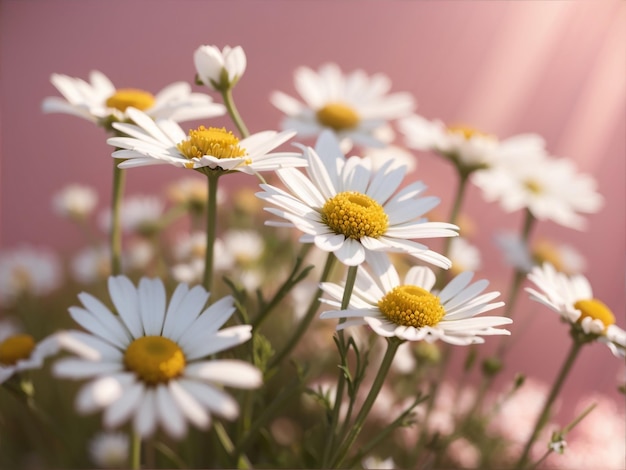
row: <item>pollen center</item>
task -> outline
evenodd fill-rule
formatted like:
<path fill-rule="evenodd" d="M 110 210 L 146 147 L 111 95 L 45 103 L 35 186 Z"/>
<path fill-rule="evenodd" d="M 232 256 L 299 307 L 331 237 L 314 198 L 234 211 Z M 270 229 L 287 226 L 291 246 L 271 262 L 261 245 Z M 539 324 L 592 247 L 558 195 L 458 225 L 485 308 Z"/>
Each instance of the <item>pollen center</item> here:
<path fill-rule="evenodd" d="M 14 365 L 20 360 L 29 358 L 35 346 L 35 342 L 32 336 L 25 334 L 19 334 L 9 337 L 0 344 L 0 364 L 6 366 Z"/>
<path fill-rule="evenodd" d="M 357 192 L 349 191 L 339 193 L 327 201 L 321 210 L 322 220 L 337 234 L 342 234 L 350 238 L 358 240 L 365 236 L 377 238 L 386 232 L 388 225 L 388 218 L 383 207 L 376 201 L 367 195 Z"/>
<path fill-rule="evenodd" d="M 597 299 L 586 299 L 577 301 L 573 306 L 582 313 L 578 320 L 579 324 L 584 318 L 588 317 L 595 320 L 599 320 L 604 324 L 605 328 L 615 323 L 615 317 L 609 308 L 604 303 Z"/>
<path fill-rule="evenodd" d="M 536 244 L 533 250 L 533 257 L 539 266 L 547 262 L 553 265 L 557 271 L 564 272 L 566 271 L 566 267 L 563 258 L 555 246 L 550 242 L 543 240 Z"/>
<path fill-rule="evenodd" d="M 465 140 L 469 140 L 475 137 L 490 137 L 490 135 L 471 127 L 462 125 L 452 125 L 447 127 L 448 133 L 456 134 L 462 136 Z"/>
<path fill-rule="evenodd" d="M 343 103 L 337 102 L 331 102 L 318 110 L 316 116 L 319 123 L 336 131 L 340 131 L 354 128 L 358 125 L 360 118 L 356 111 L 351 107 Z"/>
<path fill-rule="evenodd" d="M 445 314 L 445 309 L 441 304 L 439 298 L 422 288 L 410 285 L 404 285 L 396 287 L 385 295 L 378 303 L 379 310 L 391 321 L 399 325 L 416 327 L 433 326 L 439 323 Z"/>
<path fill-rule="evenodd" d="M 525 188 L 532 193 L 537 195 L 542 193 L 543 192 L 543 188 L 542 187 L 537 181 L 533 180 L 526 180 L 524 183 Z"/>
<path fill-rule="evenodd" d="M 178 150 L 185 155 L 188 159 L 199 158 L 205 155 L 209 155 L 220 159 L 241 157 L 246 155 L 246 150 L 239 146 L 239 140 L 232 132 L 228 131 L 224 128 L 218 128 L 201 126 L 194 130 L 190 130 L 187 139 L 177 145 Z"/>
<path fill-rule="evenodd" d="M 159 336 L 145 336 L 135 340 L 127 347 L 124 357 L 124 364 L 130 370 L 136 373 L 138 377 L 148 384 L 153 385 L 167 382 L 171 379 L 180 375 L 185 368 L 186 362 L 184 354 L 180 347 L 174 342 L 167 338 Z"/>
<path fill-rule="evenodd" d="M 106 101 L 106 106 L 108 107 L 117 109 L 123 112 L 129 107 L 133 107 L 142 110 L 148 109 L 154 105 L 155 99 L 151 93 L 141 90 L 128 88 L 126 89 L 119 89 L 111 96 Z"/>

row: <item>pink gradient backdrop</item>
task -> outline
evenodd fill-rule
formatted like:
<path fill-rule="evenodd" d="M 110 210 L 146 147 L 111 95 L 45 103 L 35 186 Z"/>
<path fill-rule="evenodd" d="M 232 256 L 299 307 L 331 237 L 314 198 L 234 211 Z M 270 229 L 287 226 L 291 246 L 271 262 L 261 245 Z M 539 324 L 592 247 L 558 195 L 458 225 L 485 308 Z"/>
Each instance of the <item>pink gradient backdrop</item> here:
<path fill-rule="evenodd" d="M 11 248 L 23 242 L 53 246 L 66 253 L 82 242 L 80 233 L 51 213 L 50 195 L 69 182 L 82 182 L 98 188 L 102 207 L 109 201 L 112 165 L 102 129 L 68 115 L 42 115 L 40 107 L 43 97 L 57 94 L 48 79 L 55 72 L 86 78 L 91 69 L 101 69 L 119 87 L 137 87 L 155 91 L 176 80 L 193 81 L 192 53 L 200 44 L 242 45 L 248 56 L 248 69 L 235 94 L 241 112 L 252 131 L 277 127 L 281 116 L 267 101 L 271 90 L 293 93 L 292 72 L 300 64 L 316 68 L 325 61 L 335 61 L 347 72 L 359 67 L 370 73 L 383 72 L 391 76 L 394 91 L 412 91 L 418 102 L 418 112 L 426 117 L 470 124 L 503 137 L 528 131 L 543 134 L 553 155 L 574 158 L 580 169 L 594 175 L 607 202 L 601 212 L 589 218 L 589 230 L 581 234 L 550 223 L 539 223 L 535 233 L 561 239 L 582 250 L 590 264 L 587 273 L 597 295 L 617 313 L 619 326 L 625 327 L 625 202 L 626 4 L 622 1 L 585 2 L 275 1 L 29 1 L 5 0 L 0 4 L 1 64 L 1 131 L 0 248 Z M 513 350 L 514 363 L 505 374 L 518 370 L 548 381 L 562 362 L 569 339 L 557 316 L 527 301 L 524 295 L 516 316 L 532 315 L 532 324 Z M 496 288 L 505 292 L 510 276 L 492 245 L 493 228 L 519 230 L 521 214 L 504 215 L 495 204 L 485 205 L 475 188 L 471 188 L 465 212 L 473 217 L 478 231 L 474 239 L 486 256 L 484 274 Z M 584 350 L 567 384 L 571 401 L 592 390 L 614 391 L 620 363 L 603 347 L 595 344 Z M 426 181 L 430 194 L 442 197 L 441 211 L 449 211 L 455 180 L 450 166 L 431 155 L 421 154 L 416 178 Z M 185 175 L 171 167 L 153 167 L 129 171 L 126 193 L 159 193 L 163 183 Z"/>

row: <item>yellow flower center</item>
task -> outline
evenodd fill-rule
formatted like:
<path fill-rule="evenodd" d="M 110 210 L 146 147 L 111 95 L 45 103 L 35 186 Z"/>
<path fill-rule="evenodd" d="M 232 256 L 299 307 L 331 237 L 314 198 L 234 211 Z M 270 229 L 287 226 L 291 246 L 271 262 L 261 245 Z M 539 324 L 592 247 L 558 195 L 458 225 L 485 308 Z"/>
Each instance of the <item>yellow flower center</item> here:
<path fill-rule="evenodd" d="M 195 130 L 190 130 L 187 139 L 177 145 L 178 150 L 189 159 L 200 158 L 205 155 L 209 155 L 220 159 L 241 157 L 246 155 L 246 150 L 240 147 L 238 138 L 224 128 L 218 128 L 201 126 Z"/>
<path fill-rule="evenodd" d="M 538 265 L 541 265 L 547 262 L 553 265 L 557 271 L 564 272 L 566 271 L 562 256 L 554 245 L 547 241 L 544 240 L 537 243 L 536 244 L 533 250 L 533 256 Z"/>
<path fill-rule="evenodd" d="M 524 183 L 525 188 L 532 193 L 537 195 L 542 193 L 543 192 L 543 188 L 542 187 L 537 181 L 533 180 L 526 180 Z"/>
<path fill-rule="evenodd" d="M 167 382 L 171 379 L 180 375 L 185 368 L 186 362 L 184 354 L 180 347 L 174 342 L 167 338 L 160 336 L 145 336 L 135 340 L 127 347 L 124 357 L 124 363 L 127 368 L 135 373 L 145 382 L 150 385 L 154 385 Z"/>
<path fill-rule="evenodd" d="M 106 101 L 106 107 L 114 108 L 123 112 L 129 107 L 133 107 L 140 110 L 144 110 L 148 109 L 154 105 L 155 99 L 151 93 L 137 89 L 128 88 L 124 89 L 119 89 L 111 96 Z"/>
<path fill-rule="evenodd" d="M 471 127 L 463 125 L 452 125 L 447 127 L 448 132 L 453 134 L 457 134 L 461 136 L 466 140 L 469 140 L 474 137 L 490 137 L 490 135 Z"/>
<path fill-rule="evenodd" d="M 445 314 L 445 309 L 441 304 L 439 298 L 422 288 L 410 285 L 404 285 L 396 287 L 385 295 L 378 303 L 379 310 L 391 321 L 399 325 L 416 327 L 433 326 L 439 323 Z"/>
<path fill-rule="evenodd" d="M 577 322 L 581 323 L 583 319 L 588 317 L 594 320 L 599 320 L 604 324 L 605 328 L 615 323 L 615 317 L 609 308 L 604 303 L 597 299 L 586 299 L 577 301 L 573 306 L 582 313 Z"/>
<path fill-rule="evenodd" d="M 35 346 L 35 342 L 32 336 L 25 334 L 18 334 L 10 337 L 0 343 L 0 365 L 8 366 L 15 365 L 20 360 L 29 358 Z"/>
<path fill-rule="evenodd" d="M 339 193 L 327 201 L 321 210 L 322 220 L 336 233 L 358 240 L 365 236 L 377 238 L 386 232 L 388 225 L 388 218 L 383 208 L 378 202 L 366 195 L 358 192 L 349 191 Z"/>
<path fill-rule="evenodd" d="M 354 128 L 358 125 L 360 118 L 356 111 L 351 107 L 343 103 L 337 102 L 330 102 L 316 112 L 316 117 L 319 123 L 336 131 L 340 131 Z"/>

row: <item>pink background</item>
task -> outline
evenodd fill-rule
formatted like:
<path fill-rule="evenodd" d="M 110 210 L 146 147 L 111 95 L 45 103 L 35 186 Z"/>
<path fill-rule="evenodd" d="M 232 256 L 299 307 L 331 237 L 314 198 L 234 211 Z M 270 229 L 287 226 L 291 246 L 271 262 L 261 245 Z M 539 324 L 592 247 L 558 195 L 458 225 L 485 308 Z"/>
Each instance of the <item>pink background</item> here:
<path fill-rule="evenodd" d="M 48 80 L 54 72 L 85 78 L 92 69 L 102 70 L 118 87 L 137 87 L 155 92 L 173 81 L 193 81 L 193 51 L 201 44 L 243 45 L 249 67 L 234 96 L 251 131 L 277 127 L 281 116 L 268 102 L 270 91 L 281 90 L 293 95 L 292 72 L 299 64 L 316 68 L 325 61 L 336 61 L 346 72 L 361 68 L 370 73 L 383 72 L 391 76 L 394 91 L 412 91 L 418 102 L 417 112 L 426 117 L 466 123 L 503 137 L 531 131 L 545 136 L 551 154 L 574 159 L 581 170 L 594 175 L 607 202 L 601 212 L 590 217 L 588 232 L 575 232 L 549 222 L 538 224 L 535 233 L 563 240 L 582 251 L 590 264 L 587 272 L 597 296 L 614 309 L 620 326 L 625 327 L 625 203 L 626 3 L 615 1 L 592 2 L 300 1 L 27 1 L 5 0 L 0 3 L 1 65 L 1 127 L 0 248 L 7 249 L 25 242 L 56 247 L 66 254 L 83 241 L 79 232 L 51 212 L 50 196 L 69 182 L 81 182 L 98 188 L 102 207 L 109 201 L 112 162 L 102 129 L 69 115 L 43 115 L 39 108 L 44 97 L 58 94 Z M 532 315 L 532 326 L 515 346 L 507 377 L 517 370 L 549 381 L 564 358 L 569 339 L 557 316 L 522 297 L 517 316 Z M 504 215 L 496 204 L 484 204 L 476 188 L 471 188 L 464 211 L 474 219 L 478 232 L 472 241 L 482 247 L 486 265 L 482 275 L 490 279 L 494 288 L 506 292 L 510 276 L 491 241 L 493 229 L 519 230 L 521 214 Z M 567 384 L 569 401 L 596 389 L 614 393 L 620 363 L 603 346 L 594 344 L 584 349 Z M 455 181 L 450 166 L 433 156 L 421 153 L 415 178 L 426 181 L 430 194 L 442 197 L 441 211 L 449 211 Z M 162 183 L 185 176 L 171 167 L 153 167 L 129 171 L 126 193 L 161 193 Z"/>

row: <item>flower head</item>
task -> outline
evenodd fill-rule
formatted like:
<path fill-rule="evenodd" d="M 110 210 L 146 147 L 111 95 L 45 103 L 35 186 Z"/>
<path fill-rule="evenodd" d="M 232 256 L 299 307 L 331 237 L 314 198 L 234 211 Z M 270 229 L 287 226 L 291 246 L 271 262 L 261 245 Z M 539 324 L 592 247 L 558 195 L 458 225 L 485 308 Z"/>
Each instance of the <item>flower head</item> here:
<path fill-rule="evenodd" d="M 36 343 L 34 338 L 30 335 L 21 332 L 17 326 L 8 320 L 0 321 L 0 384 L 6 381 L 14 374 L 21 371 L 41 368 L 45 359 L 50 356 L 58 352 L 58 344 L 54 335 L 48 337 Z"/>
<path fill-rule="evenodd" d="M 182 438 L 186 433 L 188 422 L 203 429 L 210 425 L 212 413 L 234 420 L 238 413 L 238 404 L 221 387 L 255 388 L 261 384 L 261 372 L 246 362 L 231 359 L 207 359 L 212 355 L 241 344 L 251 338 L 251 327 L 247 325 L 232 326 L 219 330 L 235 311 L 233 297 L 225 297 L 204 308 L 209 295 L 200 285 L 190 289 L 186 284 L 178 284 L 168 304 L 164 285 L 159 279 L 142 278 L 136 288 L 126 276 L 109 277 L 108 286 L 112 302 L 118 314 L 114 314 L 101 301 L 86 293 L 78 295 L 84 307 L 70 307 L 70 315 L 86 332 L 71 330 L 59 334 L 59 345 L 79 356 L 60 359 L 53 365 L 56 376 L 77 379 L 91 379 L 77 395 L 76 406 L 81 414 L 104 410 L 103 421 L 106 428 L 114 428 L 132 419 L 134 431 L 143 437 L 151 436 L 159 425 L 173 438 Z"/>
<path fill-rule="evenodd" d="M 523 134 L 500 140 L 495 136 L 467 126 L 455 125 L 446 126 L 442 121 L 430 121 L 418 115 L 412 115 L 399 121 L 400 131 L 404 134 L 407 146 L 412 149 L 435 152 L 450 160 L 460 171 L 467 173 L 497 165 L 499 160 L 519 156 L 525 157 L 545 154 L 544 141 L 541 137 L 535 134 Z"/>
<path fill-rule="evenodd" d="M 307 176 L 295 169 L 286 169 L 277 171 L 278 176 L 288 189 L 290 193 L 270 185 L 261 184 L 263 191 L 256 195 L 279 208 L 265 208 L 270 213 L 286 219 L 289 223 L 267 222 L 268 225 L 283 225 L 294 226 L 305 233 L 299 240 L 305 243 L 314 243 L 319 248 L 327 252 L 333 252 L 341 262 L 347 265 L 358 265 L 365 261 L 366 255 L 376 252 L 403 252 L 445 268 L 451 267 L 447 258 L 410 239 L 457 236 L 457 226 L 446 223 L 426 222 L 422 216 L 440 202 L 436 197 L 417 197 L 427 188 L 420 182 L 411 184 L 394 194 L 402 182 L 405 172 L 405 167 L 392 168 L 389 162 L 376 172 L 372 172 L 370 160 L 357 157 L 346 158 L 341 151 L 338 142 L 332 133 L 326 132 L 319 137 L 315 149 L 308 147 L 305 152 L 309 165 L 306 169 Z"/>
<path fill-rule="evenodd" d="M 295 87 L 304 102 L 303 103 L 281 92 L 274 92 L 271 96 L 272 104 L 287 115 L 282 124 L 283 129 L 295 129 L 300 137 L 318 136 L 323 130 L 329 130 L 335 133 L 340 140 L 368 147 L 379 147 L 387 143 L 377 134 L 386 127 L 390 121 L 407 115 L 412 112 L 414 105 L 413 97 L 408 93 L 387 94 L 391 87 L 391 83 L 388 77 L 382 74 L 368 76 L 362 69 L 344 75 L 336 64 L 328 63 L 320 67 L 318 73 L 307 67 L 299 67 L 295 73 Z"/>
<path fill-rule="evenodd" d="M 91 214 L 97 203 L 98 199 L 96 191 L 91 187 L 78 184 L 69 184 L 55 194 L 52 201 L 54 210 L 61 216 L 76 220 L 84 220 Z"/>
<path fill-rule="evenodd" d="M 164 204 L 162 200 L 155 196 L 149 195 L 133 195 L 125 199 L 121 207 L 120 217 L 122 230 L 126 233 L 136 233 L 148 236 L 154 233 L 158 228 L 162 216 L 164 212 Z M 108 233 L 111 226 L 111 209 L 107 207 L 99 216 L 99 223 L 102 230 Z"/>
<path fill-rule="evenodd" d="M 93 70 L 90 74 L 90 82 L 60 74 L 52 74 L 51 81 L 63 97 L 49 97 L 44 100 L 42 107 L 45 113 L 64 113 L 77 116 L 108 128 L 112 122 L 128 120 L 126 110 L 131 107 L 143 110 L 152 119 L 170 119 L 178 122 L 218 116 L 225 114 L 226 110 L 224 106 L 213 102 L 210 96 L 198 93 L 192 93 L 190 85 L 184 82 L 176 82 L 163 89 L 155 95 L 143 90 L 131 88 L 117 89 L 103 73 Z"/>
<path fill-rule="evenodd" d="M 92 462 L 100 468 L 126 468 L 128 465 L 128 460 L 130 451 L 129 438 L 127 434 L 116 432 L 100 432 L 92 438 L 89 444 L 89 451 Z"/>
<path fill-rule="evenodd" d="M 488 285 L 488 281 L 482 280 L 470 284 L 473 277 L 473 272 L 465 272 L 457 276 L 439 292 L 433 291 L 436 278 L 432 270 L 422 266 L 413 267 L 407 273 L 402 283 L 394 267 L 386 259 L 382 263 L 372 264 L 372 274 L 360 266 L 348 308 L 344 310 L 332 310 L 323 312 L 320 318 L 346 318 L 346 321 L 337 325 L 337 330 L 357 325 L 369 325 L 376 334 L 386 337 L 397 337 L 403 340 L 433 342 L 438 340 L 457 345 L 465 345 L 485 342 L 481 335 L 509 335 L 509 331 L 496 327 L 512 323 L 511 318 L 495 316 L 473 317 L 502 306 L 503 302 L 490 302 L 498 296 L 499 292 L 482 293 Z M 322 283 L 321 287 L 330 298 L 322 300 L 331 306 L 340 307 L 343 296 L 343 286 L 331 283 Z"/>
<path fill-rule="evenodd" d="M 585 335 L 586 340 L 592 341 L 596 340 L 607 345 L 613 354 L 618 357 L 626 357 L 626 332 L 615 324 L 615 317 L 607 305 L 598 299 L 594 298 L 591 286 L 587 278 L 581 274 L 571 276 L 558 272 L 550 263 L 544 263 L 541 267 L 535 266 L 527 277 L 537 287 L 524 289 L 530 294 L 530 298 L 541 303 L 559 314 L 563 320 L 570 324 L 573 332 Z"/>
<path fill-rule="evenodd" d="M 0 305 L 7 305 L 15 301 L 22 295 L 31 295 L 40 296 L 48 294 L 54 290 L 61 284 L 62 274 L 61 261 L 55 252 L 46 248 L 25 245 L 1 252 L 0 255 Z"/>
<path fill-rule="evenodd" d="M 113 151 L 113 157 L 127 160 L 119 164 L 120 169 L 147 165 L 168 164 L 183 168 L 205 171 L 243 172 L 248 174 L 288 167 L 306 165 L 305 160 L 296 152 L 270 152 L 294 136 L 295 132 L 262 131 L 241 140 L 224 128 L 203 127 L 191 130 L 186 135 L 178 124 L 170 120 L 153 121 L 144 113 L 136 109 L 128 109 L 127 113 L 134 123 L 115 123 L 113 127 L 129 137 L 116 137 L 106 140 L 111 145 L 124 150 Z"/>
<path fill-rule="evenodd" d="M 211 89 L 218 91 L 226 90 L 233 87 L 243 75 L 245 71 L 247 63 L 245 54 L 240 45 L 233 48 L 226 46 L 220 51 L 218 47 L 211 45 L 202 45 L 194 53 L 194 62 L 197 73 L 198 80 Z"/>
<path fill-rule="evenodd" d="M 603 206 L 603 198 L 596 190 L 596 182 L 590 175 L 577 173 L 574 164 L 568 159 L 537 155 L 518 155 L 498 161 L 498 165 L 483 171 L 474 172 L 472 182 L 482 189 L 483 195 L 487 201 L 498 201 L 506 213 L 526 208 L 537 220 L 551 220 L 563 226 L 580 230 L 585 228 L 585 220 L 579 213 L 595 213 Z"/>

